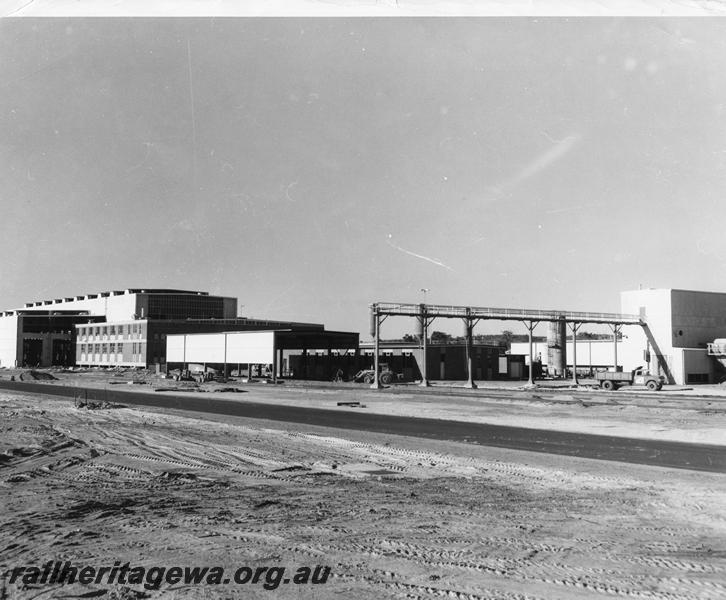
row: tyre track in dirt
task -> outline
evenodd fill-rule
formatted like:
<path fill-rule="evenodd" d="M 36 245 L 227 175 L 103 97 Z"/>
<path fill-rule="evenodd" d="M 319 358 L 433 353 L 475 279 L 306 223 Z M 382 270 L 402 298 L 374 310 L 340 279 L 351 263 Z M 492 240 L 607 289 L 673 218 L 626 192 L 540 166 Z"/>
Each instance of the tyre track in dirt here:
<path fill-rule="evenodd" d="M 537 585 L 559 586 L 589 592 L 627 598 L 642 598 L 654 600 L 678 600 L 717 599 L 723 597 L 724 586 L 716 582 L 695 580 L 682 577 L 653 578 L 647 589 L 642 589 L 644 578 L 639 569 L 627 575 L 622 569 L 573 566 L 555 562 L 544 562 L 539 556 L 537 562 L 524 558 L 496 559 L 476 556 L 471 550 L 440 550 L 426 546 L 391 540 L 378 540 L 368 544 L 349 541 L 344 545 L 320 544 L 307 545 L 305 551 L 313 556 L 328 554 L 342 556 L 352 553 L 378 559 L 411 561 L 418 566 L 426 568 L 453 569 L 523 581 Z M 673 569 L 698 567 L 693 564 L 681 564 L 673 562 L 657 566 Z M 670 591 L 655 591 L 652 586 L 661 587 L 665 582 L 674 590 Z M 721 569 L 709 569 L 705 567 L 702 572 L 721 572 Z"/>
<path fill-rule="evenodd" d="M 14 541 L 1 551 L 1 561 L 25 563 L 52 553 L 99 565 L 127 556 L 137 564 L 188 564 L 190 548 L 207 562 L 281 561 L 290 564 L 333 564 L 335 581 L 350 587 L 319 588 L 316 597 L 479 598 L 566 600 L 609 597 L 651 600 L 713 600 L 722 597 L 725 561 L 718 553 L 723 544 L 689 513 L 678 513 L 681 505 L 702 509 L 704 518 L 719 512 L 702 489 L 679 501 L 665 482 L 657 487 L 628 476 L 576 473 L 504 462 L 320 435 L 196 421 L 183 416 L 150 414 L 133 409 L 87 411 L 59 405 L 43 414 L 29 407 L 21 415 L 39 447 L 53 448 L 47 455 L 22 455 L 33 440 L 11 444 L 22 451 L 2 466 L 32 471 L 38 461 L 58 462 L 58 469 L 41 469 L 37 477 L 0 486 L 0 494 L 9 499 L 7 516 L 0 515 L 0 528 L 13 532 Z M 345 466 L 371 465 L 373 472 L 346 472 Z M 233 590 L 203 590 L 214 598 L 228 597 Z M 200 588 L 172 592 L 180 598 L 193 598 Z M 390 474 L 375 474 L 375 469 L 392 467 Z M 705 551 L 707 545 L 718 551 L 711 557 Z M 671 554 L 688 551 L 693 555 L 677 557 Z"/>

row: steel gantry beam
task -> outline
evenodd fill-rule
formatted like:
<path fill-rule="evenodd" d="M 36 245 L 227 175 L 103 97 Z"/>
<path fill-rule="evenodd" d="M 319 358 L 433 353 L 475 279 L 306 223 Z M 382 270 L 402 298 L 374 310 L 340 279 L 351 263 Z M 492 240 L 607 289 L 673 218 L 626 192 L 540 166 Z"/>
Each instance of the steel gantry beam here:
<path fill-rule="evenodd" d="M 425 304 L 426 314 L 433 318 L 467 318 L 496 320 L 539 321 L 557 321 L 564 319 L 569 322 L 601 324 L 644 325 L 640 316 L 615 313 L 567 311 L 551 310 L 477 307 Z M 418 317 L 421 313 L 421 304 L 378 302 L 371 305 L 380 315 Z"/>
<path fill-rule="evenodd" d="M 380 342 L 380 324 L 389 316 L 405 316 L 417 318 L 421 326 L 422 344 L 422 386 L 429 386 L 426 363 L 427 363 L 428 327 L 436 318 L 459 318 L 464 320 L 466 331 L 468 377 L 466 387 L 476 388 L 473 378 L 472 348 L 473 344 L 473 327 L 481 320 L 510 320 L 523 322 L 528 331 L 530 364 L 528 384 L 533 385 L 533 331 L 540 322 L 556 322 L 564 320 L 573 332 L 573 382 L 577 385 L 576 358 L 576 334 L 582 324 L 605 324 L 610 326 L 613 332 L 615 367 L 617 371 L 617 338 L 624 325 L 636 325 L 645 327 L 646 323 L 640 316 L 616 313 L 567 311 L 532 309 L 500 308 L 408 303 L 377 302 L 370 305 L 371 315 L 371 334 L 374 338 L 375 348 L 374 366 L 376 377 L 372 388 L 377 389 L 381 387 L 378 378 Z"/>

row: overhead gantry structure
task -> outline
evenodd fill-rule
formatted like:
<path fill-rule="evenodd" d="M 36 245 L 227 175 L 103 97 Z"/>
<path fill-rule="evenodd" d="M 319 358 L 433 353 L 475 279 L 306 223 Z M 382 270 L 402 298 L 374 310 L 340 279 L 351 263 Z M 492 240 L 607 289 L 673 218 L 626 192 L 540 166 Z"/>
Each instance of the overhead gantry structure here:
<path fill-rule="evenodd" d="M 564 322 L 573 333 L 573 382 L 577 384 L 576 345 L 576 336 L 579 329 L 583 324 L 607 324 L 613 333 L 614 353 L 614 366 L 617 370 L 617 341 L 623 326 L 632 325 L 646 327 L 645 321 L 639 316 L 615 313 L 560 311 L 548 310 L 478 307 L 443 305 L 378 302 L 370 305 L 371 323 L 371 331 L 375 344 L 374 364 L 375 374 L 379 373 L 380 335 L 381 325 L 389 316 L 404 316 L 417 318 L 420 328 L 422 351 L 421 371 L 422 375 L 421 386 L 429 386 L 426 363 L 428 328 L 436 318 L 460 319 L 464 321 L 466 336 L 468 381 L 464 387 L 473 388 L 477 387 L 473 380 L 473 330 L 478 321 L 487 320 L 521 321 L 528 330 L 530 367 L 529 372 L 529 384 L 533 386 L 533 331 L 540 322 Z M 382 386 L 377 375 L 371 388 L 378 389 Z"/>

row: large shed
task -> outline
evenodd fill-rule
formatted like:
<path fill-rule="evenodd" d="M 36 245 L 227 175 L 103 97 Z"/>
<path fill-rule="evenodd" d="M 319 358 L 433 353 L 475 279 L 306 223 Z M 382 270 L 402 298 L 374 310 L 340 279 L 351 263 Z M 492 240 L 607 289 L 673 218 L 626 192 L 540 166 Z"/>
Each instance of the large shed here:
<path fill-rule="evenodd" d="M 167 368 L 188 368 L 193 365 L 220 370 L 226 374 L 233 370 L 242 371 L 243 367 L 250 374 L 261 366 L 266 366 L 274 380 L 284 376 L 305 379 L 311 378 L 307 366 L 307 356 L 323 357 L 329 365 L 319 377 L 327 379 L 337 368 L 336 359 L 343 355 L 358 357 L 359 333 L 319 330 L 274 329 L 270 330 L 242 331 L 167 335 L 166 340 L 166 352 Z M 297 372 L 292 372 L 290 356 L 298 356 L 302 359 L 294 362 L 300 366 Z"/>

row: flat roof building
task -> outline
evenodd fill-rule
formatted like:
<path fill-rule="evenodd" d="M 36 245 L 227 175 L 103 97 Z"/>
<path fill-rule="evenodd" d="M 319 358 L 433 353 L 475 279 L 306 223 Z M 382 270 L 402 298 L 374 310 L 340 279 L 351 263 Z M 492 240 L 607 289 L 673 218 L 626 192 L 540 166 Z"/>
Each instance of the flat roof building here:
<path fill-rule="evenodd" d="M 644 364 L 643 359 L 648 357 L 651 373 L 664 375 L 670 383 L 687 384 L 716 382 L 722 375 L 719 363 L 707 353 L 707 345 L 716 339 L 726 337 L 726 293 L 673 289 L 644 289 L 621 292 L 621 304 L 623 312 L 639 315 L 646 321 L 647 327 L 631 328 L 621 342 L 631 356 L 640 357 L 640 364 Z M 636 366 L 622 365 L 628 369 Z"/>
<path fill-rule="evenodd" d="M 426 369 L 428 380 L 467 380 L 468 374 L 467 351 L 466 342 L 453 340 L 442 343 L 428 341 L 426 353 Z M 387 364 L 395 373 L 401 373 L 406 381 L 421 380 L 423 349 L 419 343 L 393 340 L 381 340 L 379 344 L 380 361 Z M 476 380 L 487 380 L 506 379 L 508 374 L 501 372 L 499 358 L 502 349 L 497 345 L 474 341 L 472 345 L 472 377 Z M 360 352 L 363 357 L 370 357 L 371 365 L 375 350 L 374 342 L 365 341 L 360 343 Z"/>
<path fill-rule="evenodd" d="M 268 367 L 271 378 L 286 377 L 301 379 L 329 379 L 334 371 L 341 366 L 339 358 L 343 356 L 350 357 L 353 365 L 358 356 L 359 334 L 350 332 L 328 331 L 320 327 L 306 327 L 303 323 L 294 328 L 264 329 L 213 333 L 171 334 L 166 337 L 166 349 L 167 367 L 185 369 L 195 366 L 202 369 L 213 368 L 227 374 L 232 371 L 241 372 L 243 368 L 251 375 L 260 366 Z"/>
<path fill-rule="evenodd" d="M 118 364 L 145 366 L 147 362 L 145 341 L 140 345 L 138 322 L 142 320 L 205 319 L 236 318 L 237 298 L 214 296 L 206 292 L 172 289 L 144 288 L 125 289 L 29 302 L 22 308 L 0 312 L 0 367 L 70 366 L 77 363 L 78 353 L 76 327 L 82 325 L 87 328 L 100 323 L 124 323 L 132 330 L 136 324 L 136 332 L 127 333 L 127 341 L 135 334 L 137 339 L 129 342 L 129 349 L 122 343 L 119 350 L 119 340 L 114 340 L 113 355 L 123 354 L 124 360 Z M 107 326 L 104 332 L 109 340 L 110 330 Z M 95 355 L 86 348 L 85 356 Z M 111 347 L 106 345 L 106 353 L 110 355 Z M 104 364 L 89 361 L 85 364 Z"/>
<path fill-rule="evenodd" d="M 236 318 L 237 314 L 237 298 L 211 295 L 207 292 L 173 289 L 147 288 L 130 288 L 123 290 L 117 290 L 25 303 L 24 311 L 45 310 L 83 311 L 90 315 L 104 317 L 108 321 L 119 321 L 137 319 L 185 319 L 189 318 L 206 319 Z"/>
<path fill-rule="evenodd" d="M 284 329 L 296 332 L 316 333 L 324 331 L 324 326 L 320 324 L 292 322 L 239 317 L 222 319 L 140 319 L 76 325 L 76 344 L 75 363 L 80 366 L 97 366 L 146 367 L 157 364 L 162 365 L 167 363 L 167 337 L 173 335 L 211 334 L 224 332 Z"/>
<path fill-rule="evenodd" d="M 168 335 L 268 329 L 285 329 L 293 331 L 320 332 L 325 328 L 320 324 L 237 317 L 237 298 L 212 295 L 206 292 L 174 289 L 144 288 L 130 288 L 104 292 L 29 302 L 23 308 L 0 312 L 0 367 L 66 366 L 145 367 L 166 362 L 166 339 Z"/>

